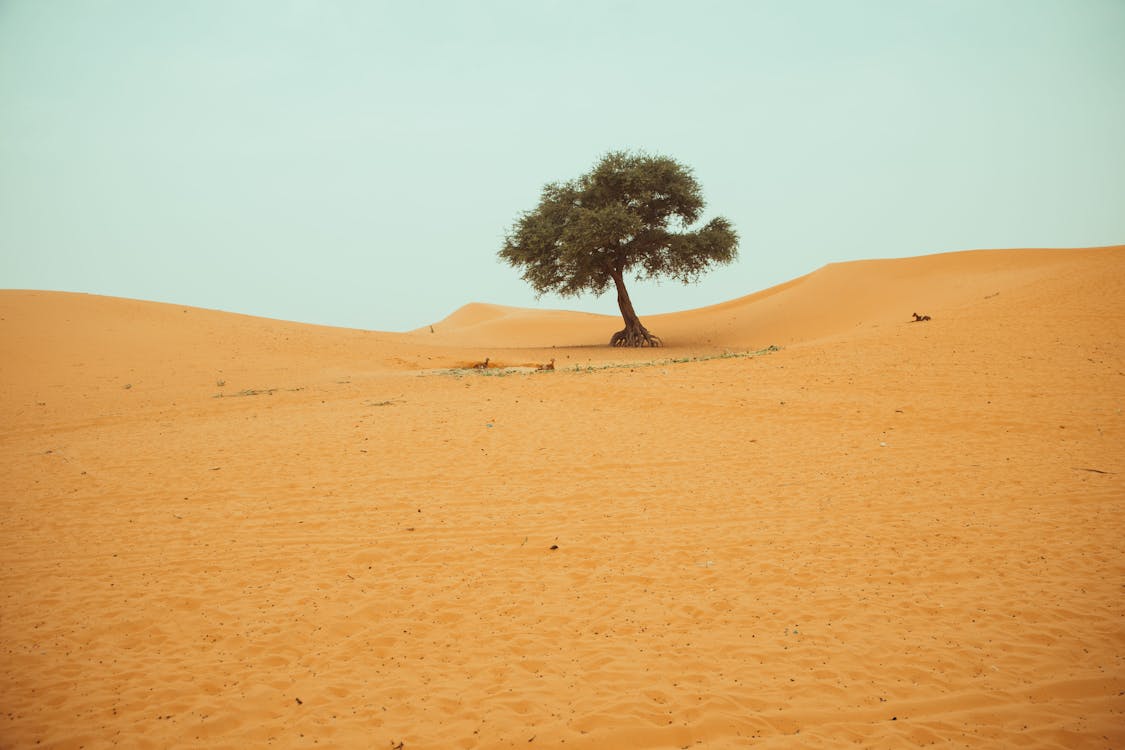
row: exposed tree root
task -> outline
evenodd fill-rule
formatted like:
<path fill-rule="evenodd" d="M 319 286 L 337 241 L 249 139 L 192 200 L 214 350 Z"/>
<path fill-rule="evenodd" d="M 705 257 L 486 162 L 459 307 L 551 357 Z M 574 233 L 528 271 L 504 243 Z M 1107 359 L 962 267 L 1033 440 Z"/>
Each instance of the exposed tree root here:
<path fill-rule="evenodd" d="M 662 347 L 662 342 L 659 337 L 651 333 L 640 324 L 630 325 L 614 334 L 611 339 L 610 345 L 616 347 Z"/>

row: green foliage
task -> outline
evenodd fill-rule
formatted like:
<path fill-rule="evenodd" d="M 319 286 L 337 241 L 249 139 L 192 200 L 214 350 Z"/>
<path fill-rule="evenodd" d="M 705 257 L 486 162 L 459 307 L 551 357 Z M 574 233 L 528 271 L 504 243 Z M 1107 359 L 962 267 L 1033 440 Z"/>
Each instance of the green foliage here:
<path fill-rule="evenodd" d="M 553 292 L 570 296 L 586 292 L 601 294 L 628 272 L 635 272 L 638 278 L 668 276 L 690 284 L 713 265 L 730 263 L 736 256 L 738 236 L 728 220 L 717 217 L 695 231 L 688 228 L 699 220 L 704 204 L 700 188 L 691 171 L 671 158 L 619 151 L 607 154 L 589 173 L 568 182 L 552 183 L 544 186 L 538 207 L 521 215 L 507 235 L 498 256 L 514 267 L 521 268 L 523 277 L 538 293 Z"/>

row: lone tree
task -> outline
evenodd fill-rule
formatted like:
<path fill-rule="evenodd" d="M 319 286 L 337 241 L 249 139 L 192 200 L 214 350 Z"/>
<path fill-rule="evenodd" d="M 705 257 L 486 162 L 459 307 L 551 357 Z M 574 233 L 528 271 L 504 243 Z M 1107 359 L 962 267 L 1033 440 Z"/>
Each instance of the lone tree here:
<path fill-rule="evenodd" d="M 694 232 L 688 228 L 699 219 L 704 204 L 699 186 L 690 169 L 670 158 L 618 151 L 607 154 L 589 173 L 568 182 L 551 183 L 544 186 L 538 207 L 523 214 L 507 235 L 499 256 L 511 266 L 522 268 L 522 276 L 538 293 L 553 292 L 570 297 L 588 291 L 600 296 L 613 282 L 625 327 L 611 337 L 610 346 L 661 346 L 661 339 L 644 328 L 632 305 L 623 277 L 632 270 L 639 280 L 665 275 L 690 284 L 713 265 L 730 263 L 736 256 L 738 236 L 728 220 L 718 216 Z"/>

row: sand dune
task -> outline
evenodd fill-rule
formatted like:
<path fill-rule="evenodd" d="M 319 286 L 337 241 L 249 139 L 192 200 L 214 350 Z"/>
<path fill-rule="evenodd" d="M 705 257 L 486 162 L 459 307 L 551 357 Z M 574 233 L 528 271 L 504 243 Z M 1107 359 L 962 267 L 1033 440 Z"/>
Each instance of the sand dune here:
<path fill-rule="evenodd" d="M 750 347 L 817 341 L 833 335 L 850 334 L 858 327 L 901 324 L 915 309 L 947 311 L 975 305 L 990 294 L 1023 287 L 1087 258 L 1096 263 L 1113 250 L 1098 249 L 1063 253 L 1054 250 L 970 251 L 913 258 L 833 264 L 786 284 L 722 304 L 681 313 L 642 316 L 651 329 L 658 330 L 670 346 Z M 420 341 L 486 347 L 599 346 L 622 324 L 618 317 L 557 311 L 537 311 L 472 302 L 430 327 L 416 330 Z"/>
<path fill-rule="evenodd" d="M 629 352 L 601 346 L 621 323 L 613 317 L 473 305 L 407 335 L 322 328 L 169 305 L 72 294 L 0 291 L 0 649 L 0 747 L 203 747 L 604 748 L 915 746 L 1125 747 L 1125 304 L 1125 247 L 1080 250 L 983 251 L 833 265 L 771 290 L 693 311 L 641 317 L 670 347 Z M 475 372 L 454 369 L 485 357 L 501 366 Z M 526 368 L 556 358 L 553 373 Z"/>

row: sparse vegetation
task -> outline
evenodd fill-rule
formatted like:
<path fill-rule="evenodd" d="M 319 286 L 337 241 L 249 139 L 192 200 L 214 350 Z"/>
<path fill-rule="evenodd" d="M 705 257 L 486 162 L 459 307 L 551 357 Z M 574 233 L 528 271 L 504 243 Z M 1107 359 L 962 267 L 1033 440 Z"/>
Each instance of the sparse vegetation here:
<path fill-rule="evenodd" d="M 559 371 L 581 372 L 592 372 L 613 369 L 633 369 L 637 368 L 701 362 L 714 360 L 756 357 L 779 351 L 781 347 L 772 345 L 760 350 L 750 351 L 726 352 L 709 355 L 648 360 L 637 362 L 624 362 L 589 365 L 576 364 L 572 367 L 558 368 Z M 535 375 L 556 370 L 535 369 L 528 367 L 494 367 L 486 370 L 467 368 L 455 368 L 433 371 L 433 374 L 450 375 L 459 377 L 470 374 L 494 377 L 501 377 L 518 374 L 526 374 Z"/>
<path fill-rule="evenodd" d="M 701 362 L 722 359 L 747 358 L 762 356 L 774 352 L 780 351 L 780 347 L 773 345 L 760 350 L 741 352 L 726 352 L 718 354 L 688 357 L 662 359 L 631 363 L 610 363 L 599 365 L 575 366 L 574 371 L 589 372 L 611 369 L 632 369 L 640 367 L 665 366 L 669 365 Z"/>
<path fill-rule="evenodd" d="M 305 390 L 301 387 L 285 389 L 274 388 L 265 389 L 247 389 L 231 394 L 218 393 L 213 396 L 213 398 L 223 398 L 242 397 L 262 395 L 272 395 L 278 391 L 295 392 Z"/>

